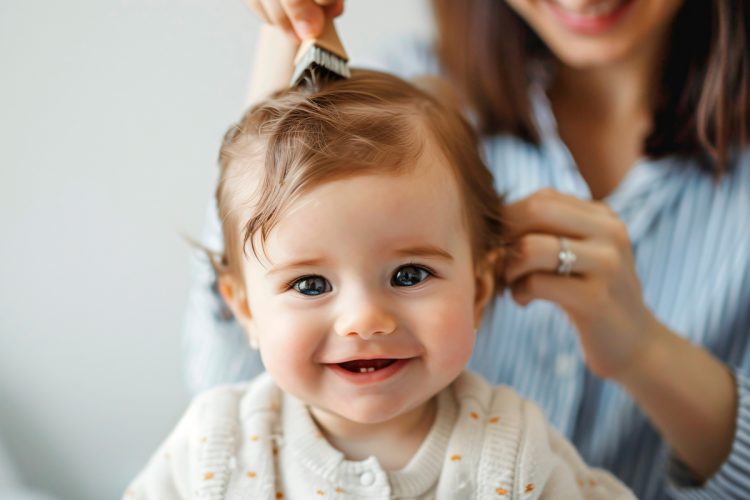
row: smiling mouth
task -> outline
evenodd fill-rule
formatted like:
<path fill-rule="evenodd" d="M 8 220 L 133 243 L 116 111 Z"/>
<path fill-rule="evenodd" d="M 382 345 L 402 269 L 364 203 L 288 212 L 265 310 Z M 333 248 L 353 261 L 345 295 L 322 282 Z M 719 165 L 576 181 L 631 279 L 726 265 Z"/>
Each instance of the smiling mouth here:
<path fill-rule="evenodd" d="M 619 8 L 631 0 L 605 0 L 591 3 L 591 4 L 583 8 L 576 8 L 568 6 L 567 4 L 558 0 L 551 0 L 555 5 L 569 15 L 584 18 L 593 18 L 605 16 L 611 14 Z"/>
<path fill-rule="evenodd" d="M 337 363 L 338 366 L 352 373 L 371 373 L 385 368 L 391 365 L 397 361 L 396 359 L 370 359 L 368 360 L 354 360 L 341 363 Z"/>

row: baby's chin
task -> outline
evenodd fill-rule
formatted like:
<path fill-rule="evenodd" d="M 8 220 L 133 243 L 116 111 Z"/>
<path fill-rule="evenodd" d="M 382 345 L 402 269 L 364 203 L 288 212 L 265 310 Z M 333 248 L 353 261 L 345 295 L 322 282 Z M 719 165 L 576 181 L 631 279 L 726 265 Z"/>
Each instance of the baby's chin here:
<path fill-rule="evenodd" d="M 351 401 L 347 404 L 316 404 L 312 402 L 308 403 L 313 418 L 324 427 L 333 426 L 341 430 L 358 428 L 362 426 L 387 427 L 393 424 L 398 425 L 398 422 L 406 422 L 423 415 L 429 404 L 437 395 L 429 395 L 423 400 L 406 403 L 390 400 L 379 401 L 375 398 L 368 401 Z"/>

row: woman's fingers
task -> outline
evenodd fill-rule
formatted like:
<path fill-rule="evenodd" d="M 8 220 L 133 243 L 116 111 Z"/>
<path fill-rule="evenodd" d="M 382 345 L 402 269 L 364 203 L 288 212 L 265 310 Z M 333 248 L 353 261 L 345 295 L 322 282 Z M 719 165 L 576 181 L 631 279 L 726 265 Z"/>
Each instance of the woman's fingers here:
<path fill-rule="evenodd" d="M 559 264 L 559 238 L 550 235 L 537 233 L 523 236 L 510 247 L 506 255 L 506 266 L 504 272 L 505 283 L 512 283 L 524 275 L 534 272 L 555 272 Z M 577 257 L 580 253 L 577 243 L 573 246 L 571 239 L 570 249 Z M 576 262 L 571 272 L 580 272 L 580 263 Z"/>
<path fill-rule="evenodd" d="M 322 5 L 325 5 L 324 9 L 327 17 L 334 18 L 340 16 L 344 10 L 344 0 L 317 0 L 315 1 Z"/>
<path fill-rule="evenodd" d="M 279 28 L 290 34 L 294 34 L 294 30 L 291 22 L 283 5 L 277 0 L 261 0 L 261 3 L 267 19 L 268 19 L 270 24 Z"/>
<path fill-rule="evenodd" d="M 591 302 L 588 298 L 590 290 L 583 278 L 572 276 L 564 276 L 548 273 L 531 273 L 518 280 L 509 287 L 514 301 L 520 305 L 525 306 L 534 300 L 546 300 L 556 303 L 566 310 L 575 309 L 577 304 L 586 304 Z"/>
<path fill-rule="evenodd" d="M 312 38 L 318 36 L 322 30 L 325 16 L 324 7 L 333 4 L 329 1 L 322 3 L 311 0 L 281 0 L 281 5 L 289 19 L 294 31 L 300 39 Z"/>
<path fill-rule="evenodd" d="M 550 189 L 542 189 L 526 198 L 506 206 L 505 211 L 506 220 L 512 237 L 534 232 L 555 234 L 575 238 L 582 238 L 607 234 L 613 231 L 620 222 L 610 208 L 602 203 L 582 200 Z"/>
<path fill-rule="evenodd" d="M 522 236 L 512 244 L 507 253 L 504 271 L 505 282 L 511 284 L 526 275 L 537 272 L 548 273 L 556 273 L 560 263 L 560 253 L 563 249 L 559 236 L 547 234 L 534 233 Z M 585 275 L 592 272 L 609 272 L 620 264 L 617 253 L 610 247 L 593 240 L 584 240 L 567 238 L 568 249 L 576 257 L 569 273 L 575 275 Z"/>
<path fill-rule="evenodd" d="M 655 320 L 645 304 L 635 266 L 631 243 L 625 225 L 610 208 L 601 203 L 582 200 L 549 190 L 544 190 L 507 207 L 506 215 L 514 240 L 508 249 L 502 274 L 508 283 L 514 300 L 523 306 L 534 300 L 547 300 L 560 306 L 578 331 L 580 342 L 587 364 L 592 371 L 602 377 L 611 377 L 634 360 L 649 335 L 649 327 Z M 575 254 L 575 259 L 565 258 L 561 251 L 560 237 L 568 238 L 568 252 Z M 570 275 L 556 274 L 561 260 L 565 262 L 573 261 Z"/>
<path fill-rule="evenodd" d="M 299 40 L 317 37 L 322 32 L 324 23 L 326 17 L 333 18 L 342 14 L 344 7 L 344 0 L 247 0 L 248 5 L 267 24 L 278 27 Z"/>
<path fill-rule="evenodd" d="M 273 23 L 267 15 L 263 6 L 260 0 L 247 0 L 248 6 L 260 17 L 262 21 L 269 25 Z"/>
<path fill-rule="evenodd" d="M 315 3 L 321 6 L 328 7 L 336 7 L 339 3 L 342 9 L 343 9 L 343 0 L 314 0 Z"/>

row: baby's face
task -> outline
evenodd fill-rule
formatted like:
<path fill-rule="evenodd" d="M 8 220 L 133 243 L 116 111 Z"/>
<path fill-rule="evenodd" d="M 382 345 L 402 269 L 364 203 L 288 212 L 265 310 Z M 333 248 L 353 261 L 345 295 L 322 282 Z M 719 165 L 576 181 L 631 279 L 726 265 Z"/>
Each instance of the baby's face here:
<path fill-rule="evenodd" d="M 266 368 L 282 389 L 328 414 L 359 423 L 382 423 L 417 408 L 453 381 L 464 368 L 472 353 L 477 325 L 484 300 L 479 298 L 476 272 L 456 181 L 447 167 L 438 166 L 442 159 L 426 151 L 418 165 L 401 175 L 366 175 L 324 183 L 302 196 L 281 217 L 266 239 L 265 252 L 249 253 L 245 266 L 245 283 L 250 311 L 249 330 L 255 336 Z"/>

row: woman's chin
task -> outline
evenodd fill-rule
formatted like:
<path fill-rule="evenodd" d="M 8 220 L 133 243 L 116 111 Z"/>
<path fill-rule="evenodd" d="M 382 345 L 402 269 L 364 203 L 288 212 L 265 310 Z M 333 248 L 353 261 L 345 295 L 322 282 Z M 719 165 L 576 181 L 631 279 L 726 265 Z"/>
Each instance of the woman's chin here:
<path fill-rule="evenodd" d="M 564 65 L 571 68 L 581 70 L 591 70 L 599 68 L 603 68 L 617 63 L 625 58 L 628 52 L 627 48 L 617 44 L 591 41 L 578 44 L 573 43 L 562 49 L 555 52 L 556 57 Z"/>

